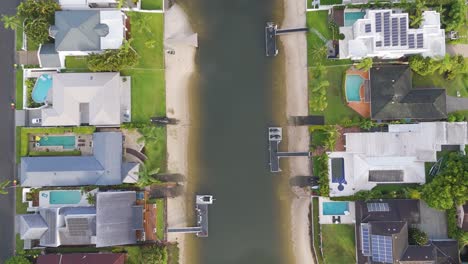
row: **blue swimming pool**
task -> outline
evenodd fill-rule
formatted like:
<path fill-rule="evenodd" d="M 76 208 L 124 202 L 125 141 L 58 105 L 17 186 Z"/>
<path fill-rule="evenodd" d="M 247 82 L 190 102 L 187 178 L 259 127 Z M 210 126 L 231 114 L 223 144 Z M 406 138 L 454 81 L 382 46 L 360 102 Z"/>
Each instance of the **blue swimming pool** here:
<path fill-rule="evenodd" d="M 323 215 L 345 215 L 345 211 L 348 211 L 349 213 L 349 206 L 348 202 L 324 202 L 322 203 Z"/>
<path fill-rule="evenodd" d="M 31 96 L 34 102 L 39 103 L 44 103 L 46 100 L 49 91 L 52 86 L 52 76 L 48 74 L 42 74 L 37 80 L 32 92 Z"/>
<path fill-rule="evenodd" d="M 346 81 L 345 85 L 346 95 L 347 101 L 361 101 L 360 94 L 360 89 L 364 81 L 364 80 L 361 76 L 357 75 L 346 75 Z"/>
<path fill-rule="evenodd" d="M 41 146 L 61 146 L 65 149 L 74 149 L 76 145 L 75 138 L 75 136 L 41 136 L 38 142 L 40 147 Z"/>
<path fill-rule="evenodd" d="M 346 12 L 344 15 L 344 26 L 352 26 L 356 21 L 356 20 L 360 19 L 364 17 L 366 13 L 358 11 L 359 12 Z"/>
<path fill-rule="evenodd" d="M 49 194 L 49 203 L 52 204 L 78 204 L 81 200 L 82 195 L 80 191 L 50 191 Z"/>

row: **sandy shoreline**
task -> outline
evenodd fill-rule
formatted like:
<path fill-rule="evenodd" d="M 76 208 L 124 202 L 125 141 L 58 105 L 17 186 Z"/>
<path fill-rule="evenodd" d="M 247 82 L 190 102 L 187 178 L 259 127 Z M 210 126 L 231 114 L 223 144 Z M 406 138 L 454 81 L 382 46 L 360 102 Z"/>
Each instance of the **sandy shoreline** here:
<path fill-rule="evenodd" d="M 167 151 L 168 155 L 167 159 L 169 172 L 174 173 L 180 173 L 188 177 L 188 151 L 187 147 L 189 142 L 189 124 L 190 120 L 189 111 L 189 80 L 195 68 L 194 59 L 196 51 L 195 47 L 188 45 L 187 41 L 187 37 L 193 34 L 192 30 L 185 13 L 179 5 L 173 5 L 170 9 L 165 12 L 164 45 L 165 50 L 173 50 L 176 54 L 171 54 L 165 53 L 165 61 L 166 69 L 165 73 L 166 83 L 166 108 L 167 116 L 179 120 L 178 125 L 167 127 Z M 187 225 L 187 218 L 185 197 L 181 196 L 174 198 L 169 198 L 167 204 L 167 224 L 171 227 L 179 227 Z M 185 235 L 170 233 L 167 238 L 170 242 L 179 242 L 179 264 L 185 264 L 187 260 L 185 244 Z"/>
<path fill-rule="evenodd" d="M 279 37 L 285 50 L 279 52 L 284 52 L 285 56 L 286 108 L 287 116 L 308 115 L 308 95 L 307 62 L 307 43 L 305 34 L 292 34 Z M 291 218 L 291 236 L 293 248 L 293 253 L 297 264 L 314 263 L 314 259 L 312 255 L 309 230 L 309 222 L 308 217 L 310 202 L 310 195 L 301 189 L 295 189 L 296 198 L 293 198 L 290 210 Z M 290 0 L 284 0 L 284 19 L 281 25 L 284 28 L 303 27 L 306 23 L 306 9 L 304 1 Z M 310 135 L 306 126 L 302 127 L 289 126 L 287 129 L 288 143 L 288 149 L 292 151 L 303 151 L 308 149 Z M 310 160 L 306 157 L 289 159 L 290 177 L 301 175 L 310 175 Z"/>

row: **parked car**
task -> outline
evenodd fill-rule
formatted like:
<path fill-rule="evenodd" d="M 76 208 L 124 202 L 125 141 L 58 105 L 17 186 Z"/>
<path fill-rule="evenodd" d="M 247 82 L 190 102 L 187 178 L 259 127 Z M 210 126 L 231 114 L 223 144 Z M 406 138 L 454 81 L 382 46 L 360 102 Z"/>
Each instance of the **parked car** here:
<path fill-rule="evenodd" d="M 42 119 L 40 118 L 33 118 L 32 120 L 32 124 L 41 124 L 42 123 Z"/>

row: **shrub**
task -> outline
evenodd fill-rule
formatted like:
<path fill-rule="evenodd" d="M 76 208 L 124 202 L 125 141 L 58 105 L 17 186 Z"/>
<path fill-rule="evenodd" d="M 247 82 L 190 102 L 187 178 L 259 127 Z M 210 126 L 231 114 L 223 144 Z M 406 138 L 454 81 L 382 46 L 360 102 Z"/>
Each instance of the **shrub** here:
<path fill-rule="evenodd" d="M 409 244 L 412 245 L 421 245 L 419 246 L 427 245 L 429 240 L 427 234 L 423 231 L 420 230 L 416 228 L 409 228 L 408 232 Z"/>
<path fill-rule="evenodd" d="M 369 119 L 363 119 L 360 123 L 360 125 L 359 123 L 360 128 L 367 130 L 371 129 L 373 127 L 377 125 L 371 120 Z"/>
<path fill-rule="evenodd" d="M 166 247 L 154 245 L 150 245 L 152 246 L 147 246 L 141 247 L 141 263 L 150 264 L 166 264 L 168 256 L 167 255 L 167 251 Z"/>
<path fill-rule="evenodd" d="M 34 88 L 37 78 L 29 78 L 25 80 L 25 81 L 27 97 L 27 107 L 30 108 L 35 108 L 39 107 L 43 105 L 42 103 L 36 103 L 32 98 L 32 92 Z"/>
<path fill-rule="evenodd" d="M 31 264 L 31 263 L 26 257 L 22 256 L 13 256 L 5 261 L 5 264 Z"/>
<path fill-rule="evenodd" d="M 372 68 L 373 64 L 373 59 L 371 58 L 366 58 L 364 59 L 356 65 L 356 68 L 364 71 L 368 71 Z"/>
<path fill-rule="evenodd" d="M 107 50 L 100 54 L 92 53 L 87 57 L 88 67 L 91 71 L 96 72 L 116 72 L 128 68 L 135 66 L 138 62 L 139 57 L 136 51 L 130 46 L 131 40 L 123 42 L 125 43 L 119 49 L 113 50 Z"/>
<path fill-rule="evenodd" d="M 315 166 L 316 171 L 315 172 L 319 179 L 318 184 L 319 182 L 319 195 L 321 196 L 328 197 L 330 189 L 329 188 L 329 184 L 328 163 L 328 157 L 325 153 L 321 155 L 316 157 L 315 156 L 316 161 Z"/>
<path fill-rule="evenodd" d="M 338 36 L 339 41 L 340 40 L 344 40 L 345 39 L 345 35 L 342 33 L 341 32 Z"/>

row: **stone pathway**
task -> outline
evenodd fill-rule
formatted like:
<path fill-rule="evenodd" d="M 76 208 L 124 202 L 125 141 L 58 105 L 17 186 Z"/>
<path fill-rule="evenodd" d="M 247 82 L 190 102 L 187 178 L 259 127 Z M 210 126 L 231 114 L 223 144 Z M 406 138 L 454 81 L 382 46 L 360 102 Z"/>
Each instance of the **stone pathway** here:
<path fill-rule="evenodd" d="M 463 57 L 468 57 L 468 44 L 455 44 L 453 45 L 447 45 L 446 48 L 446 52 L 451 55 L 455 55 L 459 54 L 465 56 Z"/>
<path fill-rule="evenodd" d="M 468 110 L 468 98 L 457 97 L 453 96 L 447 96 L 446 105 L 447 103 L 447 112 L 450 113 L 456 111 L 464 110 Z"/>

